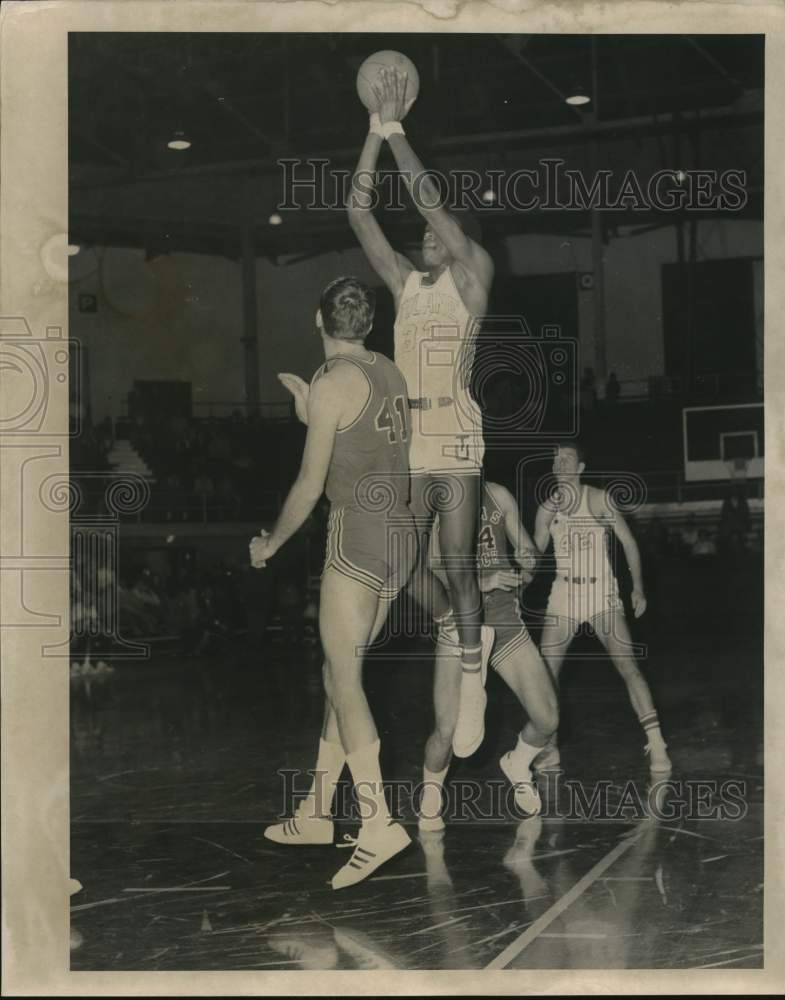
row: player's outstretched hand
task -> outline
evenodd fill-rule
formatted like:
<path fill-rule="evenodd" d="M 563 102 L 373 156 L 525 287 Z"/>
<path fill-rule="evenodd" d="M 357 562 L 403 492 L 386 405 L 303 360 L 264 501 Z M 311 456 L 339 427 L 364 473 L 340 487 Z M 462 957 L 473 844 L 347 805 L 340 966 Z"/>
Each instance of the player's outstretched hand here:
<path fill-rule="evenodd" d="M 510 591 L 517 589 L 521 582 L 521 575 L 518 570 L 510 569 L 501 569 L 486 573 L 480 573 L 480 588 L 482 592 L 486 592 L 497 589 L 499 590 Z"/>
<path fill-rule="evenodd" d="M 640 618 L 645 613 L 647 606 L 647 601 L 645 596 L 641 590 L 633 590 L 631 596 L 631 602 L 635 618 Z"/>
<path fill-rule="evenodd" d="M 279 373 L 277 377 L 284 387 L 293 394 L 296 414 L 300 421 L 307 425 L 308 421 L 308 416 L 307 412 L 310 387 L 303 379 L 296 375 L 289 373 Z"/>
<path fill-rule="evenodd" d="M 262 529 L 260 535 L 253 537 L 249 545 L 251 564 L 253 568 L 265 568 L 267 560 L 273 554 L 269 542 L 270 537 L 268 532 Z"/>
<path fill-rule="evenodd" d="M 521 573 L 516 569 L 503 569 L 499 571 L 499 588 L 506 590 L 515 590 L 520 586 L 521 580 Z"/>
<path fill-rule="evenodd" d="M 400 74 L 391 67 L 384 67 L 379 72 L 378 76 L 379 84 L 373 88 L 378 101 L 378 111 L 381 123 L 385 124 L 392 121 L 401 122 L 405 116 L 413 102 L 406 102 L 406 94 L 408 77 L 406 73 Z"/>

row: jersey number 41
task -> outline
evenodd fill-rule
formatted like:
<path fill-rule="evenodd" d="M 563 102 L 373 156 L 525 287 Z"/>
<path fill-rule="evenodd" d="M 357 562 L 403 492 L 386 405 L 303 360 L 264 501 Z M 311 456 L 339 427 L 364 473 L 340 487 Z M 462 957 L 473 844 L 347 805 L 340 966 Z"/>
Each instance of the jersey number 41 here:
<path fill-rule="evenodd" d="M 389 398 L 385 398 L 375 418 L 375 426 L 378 431 L 387 433 L 389 443 L 394 444 L 399 440 L 406 441 L 407 435 L 406 404 L 402 395 L 397 395 L 392 401 L 391 407 Z"/>

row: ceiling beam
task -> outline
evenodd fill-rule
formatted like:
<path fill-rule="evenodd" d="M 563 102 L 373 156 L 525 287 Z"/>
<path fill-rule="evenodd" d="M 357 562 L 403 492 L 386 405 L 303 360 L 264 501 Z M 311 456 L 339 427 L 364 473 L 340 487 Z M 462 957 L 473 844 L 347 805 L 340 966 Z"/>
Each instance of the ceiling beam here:
<path fill-rule="evenodd" d="M 561 102 L 577 115 L 578 119 L 582 122 L 584 117 L 576 107 L 566 104 L 566 95 L 543 73 L 528 59 L 522 53 L 523 45 L 518 46 L 517 41 L 518 36 L 496 35 L 496 38 L 505 50 L 510 54 L 533 75 L 558 96 Z"/>
<path fill-rule="evenodd" d="M 75 135 L 82 141 L 90 145 L 113 162 L 118 164 L 126 168 L 131 172 L 132 166 L 130 160 L 109 147 L 83 129 L 75 129 Z"/>
<path fill-rule="evenodd" d="M 707 63 L 713 67 L 732 87 L 738 91 L 742 91 L 745 89 L 741 83 L 726 70 L 722 63 L 707 51 L 702 44 L 697 41 L 690 35 L 683 35 L 683 39 L 695 49 Z"/>
<path fill-rule="evenodd" d="M 720 127 L 738 128 L 763 123 L 763 109 L 739 112 L 727 107 L 692 114 L 686 113 L 660 115 L 655 121 L 650 115 L 595 123 L 481 133 L 443 138 L 427 144 L 428 155 L 461 151 L 464 147 L 467 152 L 476 147 L 483 150 L 521 148 L 558 143 L 582 143 L 596 139 L 610 138 L 615 140 L 636 136 L 669 134 L 677 127 L 683 134 L 692 131 L 705 131 Z M 229 175 L 252 171 L 258 176 L 280 174 L 280 168 L 274 159 L 266 157 L 149 172 L 134 179 L 134 183 L 152 183 L 183 180 L 189 177 Z M 359 147 L 293 153 L 288 157 L 299 159 L 329 159 L 333 165 L 352 165 L 357 159 Z M 98 190 L 127 185 L 127 179 L 97 180 L 86 179 L 72 183 L 71 190 Z"/>

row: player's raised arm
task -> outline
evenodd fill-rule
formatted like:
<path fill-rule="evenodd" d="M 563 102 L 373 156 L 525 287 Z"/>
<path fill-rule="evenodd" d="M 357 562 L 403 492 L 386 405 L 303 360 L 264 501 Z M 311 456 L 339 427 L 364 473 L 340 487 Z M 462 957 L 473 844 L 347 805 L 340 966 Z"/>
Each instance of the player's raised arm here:
<path fill-rule="evenodd" d="M 311 387 L 308 400 L 308 429 L 301 466 L 297 478 L 284 503 L 280 514 L 267 540 L 267 548 L 262 558 L 269 558 L 302 526 L 323 493 L 335 438 L 347 399 L 340 380 L 331 378 L 329 373 Z"/>
<path fill-rule="evenodd" d="M 393 295 L 397 307 L 399 297 L 409 273 L 413 268 L 411 262 L 393 249 L 373 214 L 375 194 L 375 173 L 380 148 L 383 140 L 380 134 L 372 129 L 367 135 L 352 181 L 347 207 L 348 220 L 373 268 Z"/>
<path fill-rule="evenodd" d="M 639 547 L 625 519 L 608 495 L 598 491 L 591 491 L 589 499 L 590 509 L 597 519 L 608 523 L 621 543 L 630 572 L 633 586 L 631 597 L 632 606 L 636 619 L 645 612 L 647 604 L 642 576 L 642 570 Z"/>
<path fill-rule="evenodd" d="M 440 195 L 434 183 L 426 174 L 424 166 L 412 148 L 401 127 L 399 132 L 392 132 L 388 137 L 390 148 L 419 213 L 446 247 L 451 256 L 469 272 L 487 292 L 492 280 L 494 268 L 491 256 L 478 244 L 466 235 L 458 222 L 440 203 Z M 400 74 L 390 67 L 380 70 L 379 115 L 383 127 L 392 122 L 400 123 L 406 112 L 406 76 Z"/>

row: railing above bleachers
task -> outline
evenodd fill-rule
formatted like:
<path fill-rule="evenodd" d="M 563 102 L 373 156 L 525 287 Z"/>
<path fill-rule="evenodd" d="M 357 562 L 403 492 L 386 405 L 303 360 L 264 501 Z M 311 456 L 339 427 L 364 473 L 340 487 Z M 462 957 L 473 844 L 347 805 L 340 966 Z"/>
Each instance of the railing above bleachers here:
<path fill-rule="evenodd" d="M 619 390 L 618 403 L 642 402 L 653 400 L 712 401 L 721 402 L 761 400 L 763 396 L 762 376 L 757 373 L 744 372 L 740 373 L 703 373 L 692 377 L 688 382 L 680 376 L 657 375 L 641 379 L 619 380 Z M 613 401 L 606 399 L 606 404 Z"/>
<path fill-rule="evenodd" d="M 685 479 L 683 470 L 654 470 L 634 473 L 646 484 L 646 503 L 674 502 L 679 503 L 701 500 L 721 500 L 726 497 L 731 486 L 739 482 L 730 480 L 693 482 Z M 763 499 L 764 479 L 745 479 L 747 499 Z"/>

